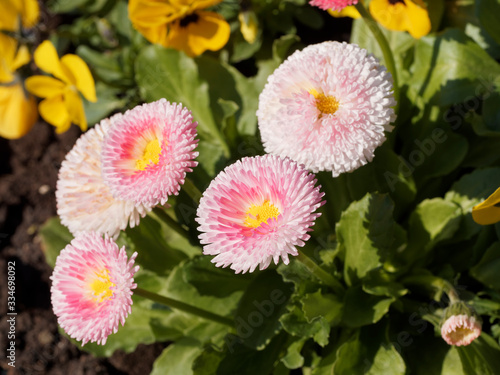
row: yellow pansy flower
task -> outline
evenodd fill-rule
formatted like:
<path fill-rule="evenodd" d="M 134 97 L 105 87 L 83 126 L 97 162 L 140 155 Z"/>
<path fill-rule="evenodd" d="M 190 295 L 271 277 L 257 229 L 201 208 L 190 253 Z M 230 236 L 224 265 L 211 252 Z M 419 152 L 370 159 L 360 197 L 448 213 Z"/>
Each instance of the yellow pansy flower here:
<path fill-rule="evenodd" d="M 0 56 L 0 136 L 9 139 L 17 139 L 29 132 L 36 121 L 38 117 L 35 99 L 31 96 L 27 96 L 24 90 L 23 86 L 15 72 L 20 67 L 29 62 L 30 58 L 30 54 L 25 46 L 18 48 L 18 44 L 16 40 L 6 35 L 0 33 L 0 50 L 2 53 Z"/>
<path fill-rule="evenodd" d="M 334 17 L 349 17 L 355 19 L 357 19 L 361 17 L 360 13 L 358 11 L 355 6 L 348 6 L 339 11 L 335 11 L 331 9 L 328 9 L 328 13 Z"/>
<path fill-rule="evenodd" d="M 369 9 L 374 19 L 387 29 L 395 31 L 408 31 L 414 38 L 418 39 L 428 34 L 431 30 L 431 23 L 428 12 L 425 5 L 422 0 L 372 0 L 369 5 Z"/>
<path fill-rule="evenodd" d="M 499 188 L 483 202 L 473 207 L 472 212 L 472 216 L 474 221 L 479 224 L 484 225 L 494 224 L 495 223 L 500 222 L 500 188 Z"/>
<path fill-rule="evenodd" d="M 184 51 L 188 56 L 197 56 L 208 50 L 216 51 L 222 48 L 228 41 L 230 34 L 230 26 L 220 14 L 200 10 L 222 2 L 220 0 L 130 0 L 128 6 L 130 20 L 135 28 L 150 42 Z"/>
<path fill-rule="evenodd" d="M 44 120 L 56 127 L 56 133 L 66 132 L 72 123 L 80 126 L 83 132 L 87 129 L 87 123 L 81 98 L 79 92 L 88 100 L 92 102 L 97 102 L 94 80 L 87 65 L 79 56 L 72 54 L 66 54 L 60 60 L 54 45 L 49 41 L 45 41 L 35 50 L 34 59 L 39 68 L 55 77 L 40 75 L 29 77 L 26 81 L 26 89 L 37 96 L 44 98 L 39 105 L 39 111 Z"/>
<path fill-rule="evenodd" d="M 22 26 L 26 28 L 33 27 L 38 22 L 40 15 L 39 6 L 37 0 L 0 0 L 1 5 L 0 18 L 0 30 L 11 31 L 15 31 L 19 29 L 19 21 L 21 21 Z"/>

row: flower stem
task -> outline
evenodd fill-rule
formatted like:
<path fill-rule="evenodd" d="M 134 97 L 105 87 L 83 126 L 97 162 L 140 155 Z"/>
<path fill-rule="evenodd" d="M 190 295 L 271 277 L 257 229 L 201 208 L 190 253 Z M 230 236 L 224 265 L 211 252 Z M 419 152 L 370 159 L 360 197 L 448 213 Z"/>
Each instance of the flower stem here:
<path fill-rule="evenodd" d="M 429 274 L 422 274 L 420 275 L 412 275 L 408 276 L 400 281 L 404 284 L 411 284 L 422 288 L 429 291 L 434 294 L 434 299 L 438 301 L 441 297 L 443 292 L 447 294 L 450 302 L 450 305 L 460 301 L 460 299 L 456 290 L 451 283 L 446 280 L 436 276 Z"/>
<path fill-rule="evenodd" d="M 183 237 L 189 240 L 189 235 L 188 231 L 183 228 L 179 223 L 167 214 L 163 208 L 159 207 L 154 207 L 153 210 L 154 214 L 156 215 L 173 230 Z"/>
<path fill-rule="evenodd" d="M 362 1 L 358 1 L 358 2 L 355 6 L 358 11 L 361 15 L 366 24 L 370 29 L 378 43 L 382 51 L 386 65 L 393 78 L 394 88 L 394 96 L 397 103 L 396 106 L 396 112 L 399 105 L 399 85 L 397 72 L 394 57 L 391 49 L 389 45 L 385 36 L 381 30 L 378 25 L 364 5 Z"/>
<path fill-rule="evenodd" d="M 137 287 L 134 291 L 134 293 L 142 297 L 149 299 L 153 301 L 184 312 L 209 320 L 232 327 L 234 327 L 234 323 L 233 320 L 190 305 L 158 294 L 145 290 L 141 288 Z"/>
<path fill-rule="evenodd" d="M 324 283 L 332 288 L 337 294 L 342 295 L 345 293 L 345 290 L 341 283 L 331 275 L 315 263 L 312 259 L 305 255 L 303 251 L 299 251 L 299 255 L 294 258 L 299 261 L 316 277 Z"/>
<path fill-rule="evenodd" d="M 198 204 L 202 196 L 202 194 L 198 188 L 196 186 L 191 179 L 185 177 L 185 181 L 183 187 L 184 190 L 192 199 L 194 201 Z"/>

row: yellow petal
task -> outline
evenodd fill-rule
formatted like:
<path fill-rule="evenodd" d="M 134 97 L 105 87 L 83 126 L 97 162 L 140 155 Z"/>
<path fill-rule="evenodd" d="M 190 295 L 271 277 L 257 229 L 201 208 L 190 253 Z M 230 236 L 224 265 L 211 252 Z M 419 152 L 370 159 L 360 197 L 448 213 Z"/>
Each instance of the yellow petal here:
<path fill-rule="evenodd" d="M 39 97 L 46 98 L 62 95 L 66 86 L 63 82 L 52 77 L 47 76 L 35 75 L 37 76 L 32 76 L 26 79 L 25 85 L 27 90 L 33 94 Z"/>
<path fill-rule="evenodd" d="M 428 13 L 427 9 L 424 8 L 417 5 L 413 2 L 409 0 L 406 0 L 407 8 L 407 24 L 406 29 L 414 38 L 418 39 L 428 34 L 431 30 L 431 22 Z"/>
<path fill-rule="evenodd" d="M 86 99 L 92 102 L 96 102 L 97 100 L 95 87 L 95 83 L 92 75 L 87 65 L 79 56 L 72 54 L 65 54 L 61 59 L 61 64 L 69 70 L 76 79 L 76 85 L 77 89 L 81 92 Z"/>
<path fill-rule="evenodd" d="M 191 1 L 191 5 L 192 9 L 204 9 L 213 6 L 223 1 L 221 0 L 193 0 L 195 1 Z"/>
<path fill-rule="evenodd" d="M 185 26 L 181 26 L 182 20 L 172 25 L 168 36 L 167 45 L 173 48 L 183 51 L 190 56 L 198 56 L 206 50 L 210 50 L 215 51 L 221 49 L 228 41 L 230 33 L 230 27 L 223 17 L 216 13 L 202 11 L 194 13 L 199 18 Z"/>
<path fill-rule="evenodd" d="M 64 132 L 68 130 L 71 124 L 71 122 L 69 114 L 64 103 L 63 96 L 61 95 L 43 100 L 39 105 L 39 110 L 40 114 L 45 121 L 56 127 L 56 132 L 60 133 Z"/>
<path fill-rule="evenodd" d="M 431 28 L 431 24 L 427 9 L 422 6 L 423 2 L 419 0 L 412 1 L 410 0 L 405 0 L 405 2 L 398 2 L 394 4 L 391 4 L 390 0 L 372 0 L 369 6 L 370 12 L 376 21 L 389 30 L 398 31 L 407 31 L 415 38 L 420 38 L 430 32 Z"/>
<path fill-rule="evenodd" d="M 395 31 L 406 31 L 407 24 L 406 15 L 406 6 L 404 3 L 398 2 L 394 4 L 391 4 L 390 0 L 372 0 L 369 5 L 370 12 L 375 20 L 387 29 Z"/>
<path fill-rule="evenodd" d="M 487 225 L 496 223 L 500 221 L 500 187 L 489 197 L 481 203 L 473 207 L 472 212 L 472 216 L 474 221 L 479 224 L 483 225 Z"/>
<path fill-rule="evenodd" d="M 0 30 L 13 31 L 17 31 L 19 27 L 19 12 L 16 5 L 9 1 L 2 0 L 2 5 L 0 13 Z"/>
<path fill-rule="evenodd" d="M 253 11 L 239 12 L 238 18 L 240 22 L 240 30 L 245 40 L 250 44 L 254 43 L 258 33 L 258 19 Z"/>
<path fill-rule="evenodd" d="M 35 26 L 39 19 L 40 15 L 39 5 L 37 0 L 22 0 L 23 8 L 21 13 L 22 21 L 24 27 L 29 28 Z"/>
<path fill-rule="evenodd" d="M 26 64 L 30 61 L 31 57 L 31 56 L 27 47 L 27 46 L 24 45 L 19 48 L 15 57 L 13 61 L 12 60 L 12 64 L 11 69 L 16 70 L 20 67 Z"/>
<path fill-rule="evenodd" d="M 348 6 L 346 7 L 340 11 L 334 11 L 331 9 L 327 9 L 328 13 L 334 17 L 349 17 L 355 19 L 357 19 L 361 17 L 360 13 L 359 13 L 355 7 L 356 6 Z"/>
<path fill-rule="evenodd" d="M 16 52 L 17 44 L 16 40 L 4 34 L 0 33 L 0 83 L 8 83 L 14 80 L 13 70 L 12 67 Z"/>
<path fill-rule="evenodd" d="M 10 86 L 0 86 L 0 136 L 9 139 L 17 139 L 28 133 L 36 122 L 38 118 L 38 114 L 36 105 L 36 101 L 32 96 L 26 97 L 22 85 L 20 83 Z"/>
<path fill-rule="evenodd" d="M 79 125 L 82 131 L 87 131 L 87 123 L 83 106 L 83 102 L 78 93 L 72 90 L 66 90 L 64 95 L 64 99 L 65 105 L 70 117 L 71 122 L 77 125 Z"/>
<path fill-rule="evenodd" d="M 72 84 L 76 84 L 76 80 L 69 71 L 63 67 L 58 56 L 56 49 L 50 41 L 46 40 L 40 44 L 37 48 L 34 53 L 34 58 L 35 62 L 40 69 L 46 72 L 51 74 L 67 83 Z"/>
<path fill-rule="evenodd" d="M 128 9 L 129 17 L 132 23 L 133 27 L 137 30 L 150 42 L 165 45 L 168 29 L 167 25 L 182 15 L 178 14 L 178 10 L 170 4 L 163 1 L 147 0 L 130 0 L 128 4 Z"/>

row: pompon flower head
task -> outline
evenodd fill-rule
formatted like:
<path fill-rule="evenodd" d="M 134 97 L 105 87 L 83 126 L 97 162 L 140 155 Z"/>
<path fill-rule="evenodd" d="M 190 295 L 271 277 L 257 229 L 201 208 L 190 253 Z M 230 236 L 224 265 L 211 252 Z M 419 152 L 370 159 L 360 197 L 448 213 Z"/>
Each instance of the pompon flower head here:
<path fill-rule="evenodd" d="M 320 213 L 313 213 L 326 202 L 321 200 L 324 194 L 320 192 L 320 187 L 315 187 L 316 180 L 313 175 L 293 161 L 272 155 L 266 155 L 249 158 L 245 158 L 229 166 L 216 177 L 202 196 L 197 212 L 201 242 L 204 246 L 203 253 L 207 255 L 216 255 L 212 262 L 221 267 L 229 266 L 238 273 L 253 272 L 258 265 L 261 270 L 267 268 L 272 260 L 276 265 L 280 258 L 288 265 L 289 255 L 298 256 L 296 246 L 303 246 L 309 237 L 308 233 Z"/>
<path fill-rule="evenodd" d="M 482 324 L 479 316 L 468 307 L 464 302 L 460 301 L 451 305 L 446 309 L 441 327 L 441 336 L 449 345 L 460 346 L 468 345 L 480 335 L 482 330 Z"/>
<path fill-rule="evenodd" d="M 294 53 L 272 74 L 259 98 L 259 107 L 257 113 L 262 139 L 266 152 L 292 158 L 314 172 L 323 171 L 331 171 L 334 178 L 342 173 L 352 171 L 372 160 L 376 148 L 386 140 L 384 131 L 392 131 L 391 122 L 395 120 L 393 107 L 396 103 L 393 96 L 392 77 L 385 67 L 381 66 L 376 58 L 356 45 L 336 42 L 325 42 L 320 44 L 312 45 Z"/>
<path fill-rule="evenodd" d="M 318 7 L 323 10 L 326 10 L 331 9 L 335 11 L 340 11 L 346 7 L 349 6 L 354 5 L 358 3 L 358 0 L 311 0 L 309 3 L 310 5 Z"/>
<path fill-rule="evenodd" d="M 191 112 L 180 104 L 170 103 L 164 99 L 136 107 L 117 119 L 116 124 L 105 137 L 102 154 L 103 170 L 103 175 L 115 198 L 125 200 L 132 200 L 139 204 L 143 204 L 150 207 L 165 203 L 170 195 L 177 195 L 185 179 L 186 173 L 191 171 L 198 164 L 194 159 L 198 156 L 198 152 L 192 151 L 197 147 L 196 132 L 197 122 L 193 121 Z"/>
<path fill-rule="evenodd" d="M 74 234 L 85 231 L 94 231 L 114 237 L 118 236 L 120 230 L 125 230 L 128 224 L 132 227 L 139 224 L 140 218 L 145 216 L 150 208 L 130 201 L 118 200 L 113 197 L 109 188 L 105 183 L 102 177 L 101 153 L 104 137 L 112 126 L 122 115 L 118 114 L 110 119 L 105 119 L 99 124 L 89 130 L 80 137 L 71 151 L 67 154 L 59 172 L 56 191 L 57 211 L 62 223 Z"/>
<path fill-rule="evenodd" d="M 88 342 L 94 342 L 105 345 L 108 335 L 117 332 L 120 322 L 123 326 L 128 315 L 131 311 L 133 289 L 137 287 L 133 277 L 139 267 L 134 265 L 135 252 L 129 260 L 123 246 L 120 250 L 116 243 L 107 237 L 103 238 L 95 232 L 86 232 L 77 235 L 73 241 L 63 249 L 57 259 L 52 276 L 51 298 L 54 312 L 58 319 L 59 324 L 67 334 L 84 344 Z"/>

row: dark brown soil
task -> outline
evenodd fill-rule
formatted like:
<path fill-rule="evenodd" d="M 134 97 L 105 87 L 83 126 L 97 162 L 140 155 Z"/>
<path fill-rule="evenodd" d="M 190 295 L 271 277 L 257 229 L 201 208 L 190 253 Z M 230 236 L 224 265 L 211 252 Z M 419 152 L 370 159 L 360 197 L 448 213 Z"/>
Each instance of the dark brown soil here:
<path fill-rule="evenodd" d="M 135 352 L 128 354 L 119 351 L 109 358 L 98 358 L 81 351 L 66 338 L 58 333 L 57 321 L 50 304 L 50 277 L 52 270 L 46 262 L 37 235 L 38 228 L 49 218 L 56 214 L 54 194 L 59 167 L 66 154 L 72 147 L 81 132 L 74 125 L 69 132 L 56 136 L 53 127 L 44 123 L 38 123 L 28 135 L 19 140 L 10 141 L 0 138 L 0 332 L 0 364 L 3 374 L 48 374 L 52 375 L 105 374 L 149 374 L 154 361 L 167 344 L 140 345 Z M 15 293 L 16 311 L 15 340 L 16 344 L 15 369 L 8 365 L 9 361 L 6 357 L 8 340 L 7 335 L 9 327 L 7 320 L 7 262 L 15 262 L 16 289 Z"/>

